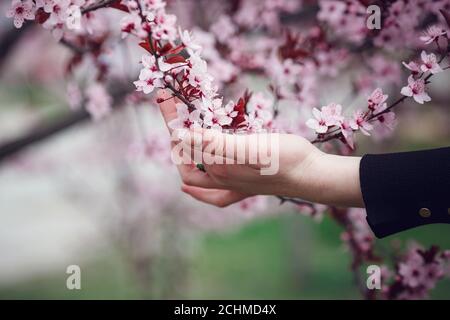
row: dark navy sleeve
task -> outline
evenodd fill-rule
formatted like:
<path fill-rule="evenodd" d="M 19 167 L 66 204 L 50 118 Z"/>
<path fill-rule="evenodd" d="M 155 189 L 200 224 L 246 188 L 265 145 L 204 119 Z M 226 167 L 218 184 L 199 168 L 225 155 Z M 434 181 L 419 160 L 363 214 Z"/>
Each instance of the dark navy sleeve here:
<path fill-rule="evenodd" d="M 376 155 L 370 154 L 363 156 L 360 165 L 360 179 L 361 189 L 367 213 L 367 220 L 375 235 L 380 238 L 402 231 L 423 225 L 434 223 L 450 223 L 450 147 L 430 150 Z"/>

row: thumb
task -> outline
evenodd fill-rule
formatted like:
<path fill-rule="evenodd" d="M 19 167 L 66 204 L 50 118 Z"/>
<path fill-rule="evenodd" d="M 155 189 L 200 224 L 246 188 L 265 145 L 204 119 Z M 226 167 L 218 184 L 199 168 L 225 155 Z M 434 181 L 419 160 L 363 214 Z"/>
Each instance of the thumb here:
<path fill-rule="evenodd" d="M 177 117 L 176 101 L 174 96 L 167 90 L 162 89 L 157 91 L 157 101 L 159 105 L 161 113 L 166 124 L 169 130 L 169 133 L 173 131 L 169 128 L 168 123 L 172 120 L 176 119 Z"/>

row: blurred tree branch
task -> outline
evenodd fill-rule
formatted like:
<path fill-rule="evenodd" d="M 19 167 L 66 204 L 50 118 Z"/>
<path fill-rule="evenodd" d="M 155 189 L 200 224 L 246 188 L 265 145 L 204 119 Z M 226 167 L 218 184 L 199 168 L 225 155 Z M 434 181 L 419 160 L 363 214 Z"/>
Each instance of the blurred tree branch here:
<path fill-rule="evenodd" d="M 68 114 L 53 122 L 46 124 L 42 124 L 33 129 L 22 136 L 2 144 L 0 144 L 0 163 L 6 159 L 22 151 L 29 146 L 42 141 L 51 136 L 71 127 L 76 124 L 78 124 L 90 119 L 90 114 L 85 110 L 84 105 L 79 111 Z M 119 108 L 122 104 L 126 95 L 135 90 L 129 83 L 131 82 L 124 82 L 111 87 L 109 91 L 113 99 L 113 108 L 115 109 Z"/>
<path fill-rule="evenodd" d="M 10 53 L 16 44 L 18 43 L 22 36 L 26 34 L 27 32 L 34 25 L 31 23 L 26 23 L 19 29 L 12 27 L 0 35 L 0 70 L 7 59 L 7 58 Z"/>

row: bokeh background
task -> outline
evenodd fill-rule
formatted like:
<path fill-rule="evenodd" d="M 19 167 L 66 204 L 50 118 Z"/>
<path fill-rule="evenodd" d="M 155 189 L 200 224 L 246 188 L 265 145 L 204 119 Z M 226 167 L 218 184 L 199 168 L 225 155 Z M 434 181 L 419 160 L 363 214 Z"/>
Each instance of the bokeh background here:
<path fill-rule="evenodd" d="M 278 205 L 276 199 L 260 198 L 224 209 L 219 209 L 197 203 L 179 191 L 180 183 L 177 173 L 167 160 L 167 136 L 157 109 L 153 106 L 136 107 L 127 104 L 102 122 L 82 121 L 29 146 L 13 156 L 0 159 L 0 299 L 51 299 L 55 298 L 70 299 L 158 299 L 173 298 L 202 299 L 360 299 L 350 268 L 350 257 L 340 238 L 341 229 L 325 216 L 317 221 L 289 205 Z M 0 149 L 7 144 L 73 114 L 67 105 L 64 68 L 70 53 L 41 28 L 30 28 L 13 34 L 13 47 L 7 50 L 4 42 L 0 52 L 8 51 L 0 59 Z M 359 153 L 415 150 L 450 145 L 449 80 L 448 72 L 437 76 L 431 87 L 432 102 L 422 107 L 412 103 L 401 106 L 410 110 L 406 113 L 399 112 L 399 124 L 395 135 L 379 143 L 365 137 L 359 137 Z M 449 227 L 445 225 L 430 225 L 379 241 L 379 246 L 404 245 L 413 239 L 426 246 L 434 244 L 450 249 Z M 66 267 L 73 264 L 81 266 L 82 290 L 67 290 L 66 285 Z M 325 90 L 321 102 L 342 100 L 349 84 L 342 80 Z M 450 298 L 450 283 L 448 279 L 440 281 L 431 298 Z M 138 53 L 116 51 L 118 68 L 129 68 L 128 61 Z M 0 20 L 0 39 L 12 33 L 12 24 L 1 12 Z M 138 141 L 143 137 L 154 138 L 155 150 L 141 150 Z M 144 152 L 157 153 L 162 158 L 150 162 L 140 155 Z M 254 90 L 263 86 L 253 80 Z"/>

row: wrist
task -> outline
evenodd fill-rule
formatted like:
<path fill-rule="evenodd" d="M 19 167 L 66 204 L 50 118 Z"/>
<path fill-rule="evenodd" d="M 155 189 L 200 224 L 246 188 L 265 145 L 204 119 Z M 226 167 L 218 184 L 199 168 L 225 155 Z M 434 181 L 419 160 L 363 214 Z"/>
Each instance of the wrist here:
<path fill-rule="evenodd" d="M 364 207 L 361 191 L 359 177 L 359 166 L 361 158 L 359 157 L 340 156 L 323 153 L 319 149 L 315 149 L 310 154 L 297 169 L 296 179 L 295 196 L 308 201 L 329 205 L 348 207 Z"/>
<path fill-rule="evenodd" d="M 326 204 L 347 207 L 364 207 L 361 191 L 359 173 L 359 169 L 361 157 L 332 155 L 323 153 L 321 158 L 320 165 L 320 173 L 319 194 L 322 198 L 319 202 Z"/>

